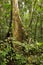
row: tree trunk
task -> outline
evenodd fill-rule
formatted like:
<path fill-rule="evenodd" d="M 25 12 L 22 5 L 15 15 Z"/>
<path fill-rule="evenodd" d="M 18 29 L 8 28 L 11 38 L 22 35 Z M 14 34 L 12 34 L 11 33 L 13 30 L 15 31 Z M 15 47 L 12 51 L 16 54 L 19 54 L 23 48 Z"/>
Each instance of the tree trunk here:
<path fill-rule="evenodd" d="M 24 37 L 24 32 L 23 27 L 21 21 L 21 19 L 19 13 L 18 0 L 13 0 L 12 5 L 13 3 L 13 8 L 12 12 L 13 10 L 12 14 L 13 18 L 12 16 L 13 20 L 12 22 L 13 26 L 13 36 L 15 39 L 16 40 L 22 42 Z"/>

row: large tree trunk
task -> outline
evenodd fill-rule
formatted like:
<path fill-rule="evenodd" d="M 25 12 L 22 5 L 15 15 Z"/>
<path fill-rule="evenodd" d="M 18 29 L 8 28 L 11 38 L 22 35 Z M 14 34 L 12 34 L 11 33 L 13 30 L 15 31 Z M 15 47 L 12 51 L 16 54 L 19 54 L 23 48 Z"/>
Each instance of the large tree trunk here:
<path fill-rule="evenodd" d="M 24 36 L 24 32 L 23 27 L 21 23 L 21 19 L 19 13 L 18 0 L 13 0 L 12 5 L 13 3 L 13 11 L 12 9 L 13 13 L 12 11 L 13 21 L 12 20 L 13 24 L 13 38 L 14 36 L 16 40 L 22 42 Z"/>

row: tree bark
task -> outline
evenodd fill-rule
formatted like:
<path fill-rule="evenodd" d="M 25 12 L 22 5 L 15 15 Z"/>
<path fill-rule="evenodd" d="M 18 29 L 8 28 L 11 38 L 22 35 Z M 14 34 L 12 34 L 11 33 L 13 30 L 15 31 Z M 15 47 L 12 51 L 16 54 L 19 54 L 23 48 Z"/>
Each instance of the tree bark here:
<path fill-rule="evenodd" d="M 12 5 L 13 3 L 13 8 L 12 12 L 13 10 L 12 14 L 13 18 L 12 16 L 13 20 L 12 22 L 13 26 L 13 37 L 18 41 L 22 42 L 24 37 L 24 32 L 23 27 L 21 21 L 21 19 L 19 13 L 18 0 L 13 0 Z"/>

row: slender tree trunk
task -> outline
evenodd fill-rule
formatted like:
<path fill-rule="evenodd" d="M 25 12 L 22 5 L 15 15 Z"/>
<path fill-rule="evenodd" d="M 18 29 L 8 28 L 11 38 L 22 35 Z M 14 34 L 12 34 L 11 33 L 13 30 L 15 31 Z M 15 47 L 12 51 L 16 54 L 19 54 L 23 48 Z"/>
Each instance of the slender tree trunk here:
<path fill-rule="evenodd" d="M 13 3 L 13 11 L 12 9 L 13 13 L 12 11 L 13 21 L 12 20 L 13 28 L 13 37 L 18 41 L 22 42 L 24 34 L 24 32 L 23 27 L 21 23 L 21 19 L 19 13 L 18 0 L 13 0 L 12 5 Z"/>

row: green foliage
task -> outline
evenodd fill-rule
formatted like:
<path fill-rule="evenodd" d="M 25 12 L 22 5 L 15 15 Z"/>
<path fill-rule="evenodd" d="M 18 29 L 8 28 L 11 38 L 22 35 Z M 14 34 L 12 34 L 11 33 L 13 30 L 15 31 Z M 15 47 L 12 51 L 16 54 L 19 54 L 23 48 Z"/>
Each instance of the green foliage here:
<path fill-rule="evenodd" d="M 18 50 L 20 51 L 16 51 L 16 49 L 11 47 L 11 45 L 12 44 L 8 43 L 8 40 L 4 42 L 2 40 L 1 42 L 0 49 L 1 47 L 0 52 L 0 65 L 3 65 L 1 64 L 5 65 L 11 60 L 13 59 L 15 64 L 16 65 L 35 65 L 35 64 L 39 65 L 43 65 L 43 43 L 38 43 L 38 42 L 35 44 L 27 44 L 26 42 L 22 43 L 21 43 L 17 41 L 13 41 L 14 46 L 15 45 L 18 45 L 18 48 L 20 45 L 21 49 L 19 48 Z"/>
<path fill-rule="evenodd" d="M 20 14 L 22 21 L 23 27 L 24 25 L 24 29 L 26 36 L 26 40 L 22 43 L 19 42 L 14 40 L 15 39 L 10 40 L 12 39 L 8 40 L 10 39 L 5 39 L 7 33 L 9 29 L 10 18 L 11 16 L 10 17 L 11 13 L 11 0 L 0 0 L 0 65 L 8 65 L 6 64 L 13 60 L 13 61 L 15 61 L 11 64 L 13 65 L 13 64 L 14 63 L 14 65 L 39 65 L 43 65 L 43 0 L 19 0 L 19 4 Z M 14 47 L 11 46 L 11 42 L 14 46 Z M 31 21 L 31 25 L 30 23 Z"/>
<path fill-rule="evenodd" d="M 11 4 L 10 0 L 8 1 L 9 0 L 6 1 L 2 0 L 4 1 L 0 1 L 0 38 L 1 40 L 5 38 L 7 32 L 8 32 L 10 20 L 10 14 L 11 8 Z"/>
<path fill-rule="evenodd" d="M 42 0 L 23 0 L 23 1 L 19 1 L 20 14 L 23 22 L 23 26 L 24 26 L 25 32 L 27 32 L 28 37 L 33 38 L 35 40 L 39 41 L 39 42 L 43 42 L 43 3 Z M 30 22 L 31 22 L 31 25 Z M 32 21 L 32 22 L 31 21 Z M 42 23 L 42 24 L 41 24 Z M 42 31 L 41 31 L 42 30 Z"/>

